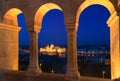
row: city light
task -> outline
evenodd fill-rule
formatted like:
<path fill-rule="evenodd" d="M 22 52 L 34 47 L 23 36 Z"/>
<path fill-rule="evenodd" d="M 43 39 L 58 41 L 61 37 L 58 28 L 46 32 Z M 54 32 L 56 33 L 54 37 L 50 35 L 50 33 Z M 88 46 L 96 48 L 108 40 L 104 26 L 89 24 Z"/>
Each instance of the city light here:
<path fill-rule="evenodd" d="M 61 48 L 60 46 L 56 46 L 53 44 L 49 45 L 48 45 L 43 48 L 42 46 L 40 49 L 40 53 L 46 55 L 52 56 L 53 55 L 57 55 L 57 54 L 61 57 L 65 57 L 66 49 L 67 48 Z"/>

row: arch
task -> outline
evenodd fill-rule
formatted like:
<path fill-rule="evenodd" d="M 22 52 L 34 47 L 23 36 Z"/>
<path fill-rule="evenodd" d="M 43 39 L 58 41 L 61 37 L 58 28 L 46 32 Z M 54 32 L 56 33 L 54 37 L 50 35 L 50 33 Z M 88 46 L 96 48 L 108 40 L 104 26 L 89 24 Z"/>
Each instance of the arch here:
<path fill-rule="evenodd" d="M 9 9 L 5 14 L 3 18 L 3 23 L 9 24 L 14 26 L 18 26 L 18 22 L 17 19 L 18 14 L 21 14 L 23 12 L 21 10 L 16 8 L 11 8 L 13 9 Z"/>
<path fill-rule="evenodd" d="M 76 16 L 76 21 L 77 25 L 79 21 L 79 16 L 80 16 L 83 10 L 86 10 L 84 9 L 92 5 L 97 5 L 95 4 L 101 5 L 108 9 L 108 12 L 109 10 L 110 14 L 113 14 L 115 10 L 115 9 L 112 3 L 108 0 L 88 0 L 84 1 L 78 9 Z"/>
<path fill-rule="evenodd" d="M 42 26 L 42 22 L 43 18 L 47 12 L 53 9 L 57 9 L 62 11 L 62 9 L 57 5 L 53 3 L 47 3 L 43 5 L 42 5 L 37 11 L 35 15 L 34 23 L 34 27 L 35 26 L 41 27 Z"/>
<path fill-rule="evenodd" d="M 119 54 L 120 56 L 120 44 L 119 40 L 120 38 L 119 31 L 120 33 L 119 26 L 119 16 L 117 16 L 117 13 L 112 3 L 108 0 L 87 0 L 83 2 L 79 8 L 76 15 L 76 24 L 78 25 L 79 17 L 81 15 L 82 11 L 86 9 L 88 7 L 92 5 L 96 5 L 97 4 L 105 7 L 110 12 L 110 16 L 106 23 L 107 23 L 110 28 L 110 53 L 111 57 L 110 55 L 111 65 L 111 79 L 116 80 L 114 79 L 118 79 L 120 76 L 120 67 L 119 69 L 120 65 L 120 61 L 119 58 L 120 60 Z M 76 30 L 77 28 L 78 26 L 76 26 Z"/>

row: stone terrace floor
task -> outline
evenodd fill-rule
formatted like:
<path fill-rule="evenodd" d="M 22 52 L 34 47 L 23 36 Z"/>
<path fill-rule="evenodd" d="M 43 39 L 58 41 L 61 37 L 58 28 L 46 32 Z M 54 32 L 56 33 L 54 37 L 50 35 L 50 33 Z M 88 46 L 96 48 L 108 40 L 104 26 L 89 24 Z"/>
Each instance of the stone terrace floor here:
<path fill-rule="evenodd" d="M 63 79 L 65 78 L 65 75 L 63 74 L 57 74 L 43 73 L 38 76 L 34 76 L 28 77 L 25 76 L 25 71 L 9 71 L 5 72 L 0 72 L 0 81 L 70 81 L 68 80 Z M 114 80 L 99 78 L 91 77 L 87 77 L 81 76 L 79 81 L 120 81 L 120 80 Z M 30 79 L 25 79 L 28 78 Z"/>

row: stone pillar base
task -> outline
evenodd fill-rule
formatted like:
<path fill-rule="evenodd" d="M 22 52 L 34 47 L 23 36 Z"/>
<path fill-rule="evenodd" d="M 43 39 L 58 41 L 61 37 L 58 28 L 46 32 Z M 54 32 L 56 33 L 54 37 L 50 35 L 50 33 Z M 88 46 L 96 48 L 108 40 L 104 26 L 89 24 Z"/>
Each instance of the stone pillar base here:
<path fill-rule="evenodd" d="M 25 79 L 27 79 L 24 81 L 36 81 L 37 77 L 34 75 L 30 76 L 32 75 L 27 75 Z"/>
<path fill-rule="evenodd" d="M 79 74 L 78 70 L 68 70 L 66 73 L 66 78 L 64 79 L 74 81 L 79 81 L 80 77 L 80 72 Z"/>
<path fill-rule="evenodd" d="M 41 74 L 42 72 L 40 68 L 38 67 L 29 67 L 27 71 L 26 72 L 26 76 L 37 76 Z"/>

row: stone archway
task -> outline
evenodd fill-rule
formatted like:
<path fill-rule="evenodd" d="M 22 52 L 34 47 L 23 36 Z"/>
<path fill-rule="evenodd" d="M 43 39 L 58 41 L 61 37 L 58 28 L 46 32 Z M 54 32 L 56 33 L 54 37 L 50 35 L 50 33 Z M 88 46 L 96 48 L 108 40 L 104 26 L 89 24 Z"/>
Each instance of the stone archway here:
<path fill-rule="evenodd" d="M 110 16 L 106 23 L 107 23 L 110 28 L 110 45 L 111 59 L 111 79 L 116 79 L 120 77 L 120 68 L 119 70 L 120 64 L 120 55 L 119 57 L 120 53 L 120 48 L 119 43 L 120 45 L 119 38 L 119 31 L 120 33 L 119 28 L 119 17 L 118 17 L 114 7 L 110 1 L 106 0 L 103 1 L 99 0 L 95 0 L 89 1 L 91 0 L 87 0 L 83 2 L 79 8 L 77 12 L 76 19 L 76 24 L 78 24 L 79 18 L 79 17 L 84 9 L 92 5 L 99 4 L 97 5 L 101 5 L 107 8 L 110 13 Z"/>
<path fill-rule="evenodd" d="M 38 65 L 38 34 L 40 31 L 42 24 L 42 22 L 43 18 L 48 11 L 55 9 L 61 10 L 62 12 L 62 9 L 57 5 L 53 3 L 47 3 L 45 4 L 44 4 L 41 6 L 40 7 L 36 12 L 34 18 L 34 28 L 33 29 L 29 29 L 30 35 L 30 54 L 31 52 L 30 56 L 29 67 L 27 73 L 29 75 L 39 75 L 41 72 L 42 74 L 42 72 Z"/>
<path fill-rule="evenodd" d="M 20 31 L 20 27 L 18 27 L 17 16 L 18 14 L 22 13 L 22 11 L 16 8 L 11 8 L 13 9 L 9 9 L 5 14 L 1 23 L 0 24 L 0 39 L 3 39 L 1 40 L 0 41 L 0 57 L 1 55 L 0 62 L 0 69 L 9 70 L 18 70 L 18 32 Z"/>
<path fill-rule="evenodd" d="M 34 25 L 37 26 L 41 27 L 42 26 L 42 22 L 43 18 L 47 12 L 51 11 L 49 10 L 57 9 L 61 11 L 63 10 L 57 5 L 53 3 L 45 3 L 47 4 L 43 4 L 37 11 L 35 15 L 34 21 Z"/>
<path fill-rule="evenodd" d="M 84 9 L 92 5 L 96 5 L 95 4 L 101 5 L 107 8 L 111 15 L 112 14 L 113 14 L 115 10 L 115 9 L 111 2 L 107 0 L 102 1 L 100 0 L 89 0 L 91 1 L 87 0 L 83 2 L 78 9 L 76 16 L 76 23 L 78 23 L 80 14 L 84 11 L 82 10 L 86 10 Z"/>
<path fill-rule="evenodd" d="M 2 21 L 4 23 L 15 26 L 18 26 L 17 15 L 22 13 L 22 11 L 16 8 L 11 8 L 13 9 L 9 9 L 5 14 Z"/>

